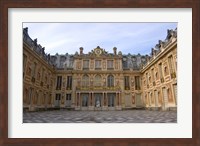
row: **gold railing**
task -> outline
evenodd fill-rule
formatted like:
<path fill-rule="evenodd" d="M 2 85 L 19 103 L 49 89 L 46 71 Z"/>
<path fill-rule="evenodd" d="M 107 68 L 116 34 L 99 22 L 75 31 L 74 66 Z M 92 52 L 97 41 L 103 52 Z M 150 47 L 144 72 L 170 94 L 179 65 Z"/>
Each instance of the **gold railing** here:
<path fill-rule="evenodd" d="M 93 91 L 99 90 L 110 91 L 118 91 L 122 89 L 118 86 L 111 87 L 101 86 L 95 86 L 91 87 L 87 86 L 88 87 L 84 86 L 78 86 L 77 85 L 76 90 L 81 90 L 90 91 L 94 90 Z"/>

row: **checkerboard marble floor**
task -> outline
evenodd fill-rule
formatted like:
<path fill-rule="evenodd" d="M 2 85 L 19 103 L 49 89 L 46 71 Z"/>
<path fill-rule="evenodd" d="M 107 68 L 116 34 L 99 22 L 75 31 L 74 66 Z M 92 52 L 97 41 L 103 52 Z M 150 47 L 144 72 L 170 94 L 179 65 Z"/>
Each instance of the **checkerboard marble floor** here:
<path fill-rule="evenodd" d="M 24 112 L 23 115 L 23 123 L 176 123 L 177 121 L 177 112 L 175 111 L 155 111 L 139 110 L 135 110 L 115 111 L 76 111 L 60 110 L 56 110 L 54 111 L 50 111 L 30 112 Z"/>

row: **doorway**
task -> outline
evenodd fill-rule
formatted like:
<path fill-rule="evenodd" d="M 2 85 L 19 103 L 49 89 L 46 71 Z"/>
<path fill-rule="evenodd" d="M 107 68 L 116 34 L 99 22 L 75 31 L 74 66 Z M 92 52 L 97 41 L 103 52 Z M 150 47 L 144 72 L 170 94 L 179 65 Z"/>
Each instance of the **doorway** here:
<path fill-rule="evenodd" d="M 141 98 L 141 94 L 135 94 L 136 96 L 136 107 L 143 107 L 143 103 Z"/>
<path fill-rule="evenodd" d="M 128 107 L 132 107 L 132 99 L 130 95 L 130 94 L 126 95 L 125 96 L 125 105 L 128 109 Z"/>
<path fill-rule="evenodd" d="M 61 94 L 56 94 L 55 101 L 55 107 L 60 107 L 60 104 Z"/>
<path fill-rule="evenodd" d="M 89 101 L 89 95 L 90 94 L 85 93 L 81 94 L 82 103 L 82 107 L 88 107 Z"/>
<path fill-rule="evenodd" d="M 94 94 L 95 100 L 95 107 L 101 107 L 102 105 L 101 106 L 102 94 L 100 93 L 96 93 Z"/>
<path fill-rule="evenodd" d="M 66 99 L 65 106 L 67 107 L 71 107 L 71 94 L 66 94 Z"/>
<path fill-rule="evenodd" d="M 108 107 L 114 107 L 115 105 L 115 94 L 113 93 L 109 93 L 107 94 L 108 100 Z"/>

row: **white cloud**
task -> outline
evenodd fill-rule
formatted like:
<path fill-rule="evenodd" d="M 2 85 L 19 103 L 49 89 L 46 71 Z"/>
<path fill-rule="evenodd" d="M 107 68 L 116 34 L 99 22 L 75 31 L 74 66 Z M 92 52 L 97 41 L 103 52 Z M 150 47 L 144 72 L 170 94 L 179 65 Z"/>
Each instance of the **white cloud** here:
<path fill-rule="evenodd" d="M 147 53 L 147 46 L 150 52 L 151 48 L 155 46 L 159 39 L 163 39 L 167 34 L 167 29 L 175 28 L 178 25 L 175 23 L 24 23 L 23 27 L 29 26 L 29 33 L 32 38 L 38 38 L 38 43 L 39 43 L 46 48 L 46 52 L 53 54 L 57 53 L 62 54 L 68 53 L 73 54 L 77 51 L 79 51 L 79 47 L 84 47 L 84 52 L 86 53 L 90 51 L 95 47 L 99 46 L 105 49 L 110 52 L 113 52 L 113 47 L 117 47 L 121 51 L 126 54 L 129 53 L 138 53 L 142 54 Z"/>

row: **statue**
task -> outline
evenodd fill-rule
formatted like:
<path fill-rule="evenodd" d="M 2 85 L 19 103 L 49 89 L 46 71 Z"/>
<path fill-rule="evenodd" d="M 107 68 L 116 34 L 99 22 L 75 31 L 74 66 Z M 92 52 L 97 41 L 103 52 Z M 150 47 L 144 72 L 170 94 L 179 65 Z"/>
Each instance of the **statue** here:
<path fill-rule="evenodd" d="M 100 107 L 100 101 L 98 99 L 96 102 L 96 107 Z"/>

